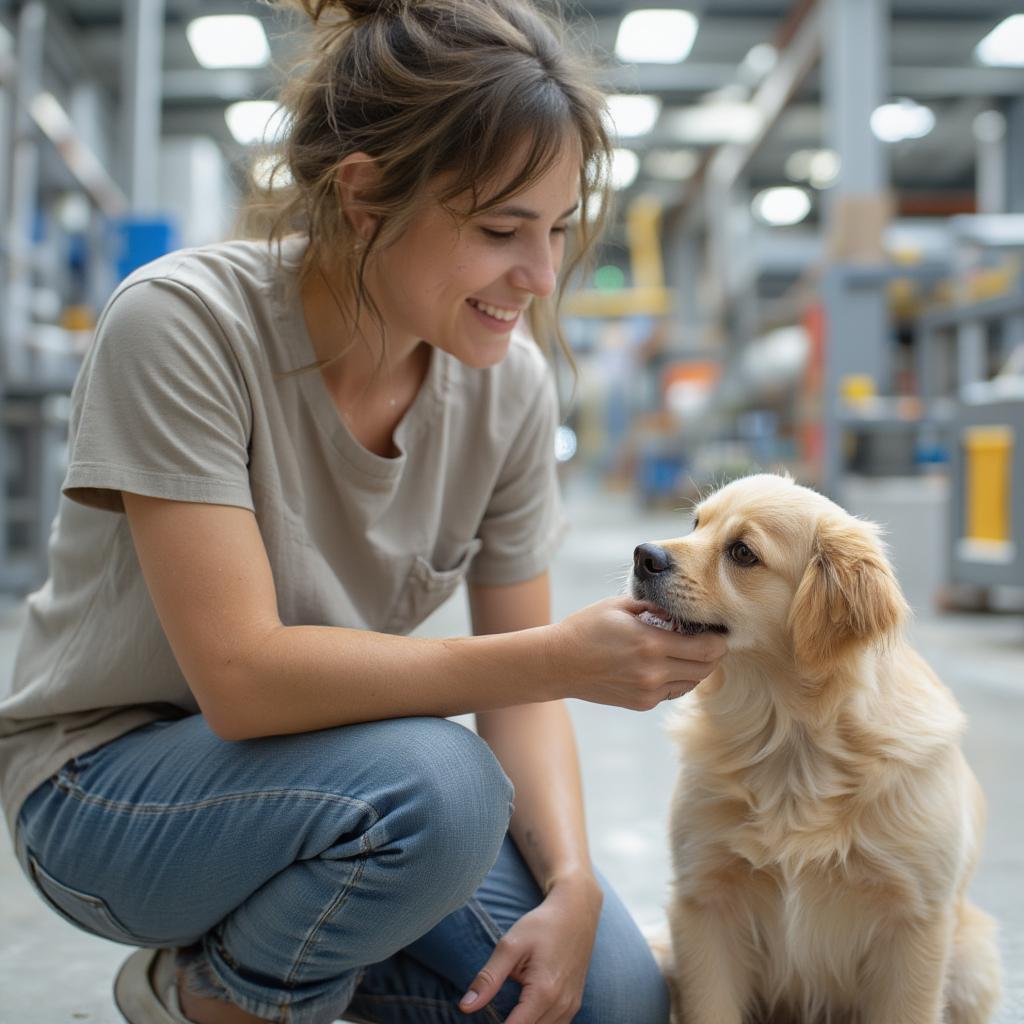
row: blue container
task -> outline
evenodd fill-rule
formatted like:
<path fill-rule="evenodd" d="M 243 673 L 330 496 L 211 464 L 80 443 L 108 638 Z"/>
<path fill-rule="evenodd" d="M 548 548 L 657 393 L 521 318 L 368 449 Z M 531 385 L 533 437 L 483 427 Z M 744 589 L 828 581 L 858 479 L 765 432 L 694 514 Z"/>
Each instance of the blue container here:
<path fill-rule="evenodd" d="M 122 280 L 135 270 L 178 247 L 177 232 L 175 222 L 169 218 L 127 216 L 113 220 L 111 225 L 114 236 L 114 264 L 118 281 Z"/>

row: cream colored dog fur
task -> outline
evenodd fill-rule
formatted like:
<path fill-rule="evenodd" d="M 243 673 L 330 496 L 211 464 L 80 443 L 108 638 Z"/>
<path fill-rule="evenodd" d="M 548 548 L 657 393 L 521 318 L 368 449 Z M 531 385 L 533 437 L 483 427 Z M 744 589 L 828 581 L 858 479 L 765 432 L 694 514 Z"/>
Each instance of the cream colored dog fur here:
<path fill-rule="evenodd" d="M 727 628 L 728 652 L 717 670 L 683 701 L 673 728 L 682 763 L 671 806 L 672 893 L 668 910 L 672 951 L 666 956 L 678 1024 L 739 1024 L 752 1021 L 857 1024 L 986 1024 L 999 998 L 1000 976 L 994 921 L 966 900 L 965 892 L 977 859 L 985 814 L 983 795 L 958 746 L 965 720 L 953 697 L 901 634 L 907 608 L 874 527 L 786 477 L 759 475 L 735 481 L 699 503 L 693 533 L 658 545 L 668 564 L 637 554 L 632 593 L 659 606 L 675 628 L 692 629 L 695 623 Z"/>

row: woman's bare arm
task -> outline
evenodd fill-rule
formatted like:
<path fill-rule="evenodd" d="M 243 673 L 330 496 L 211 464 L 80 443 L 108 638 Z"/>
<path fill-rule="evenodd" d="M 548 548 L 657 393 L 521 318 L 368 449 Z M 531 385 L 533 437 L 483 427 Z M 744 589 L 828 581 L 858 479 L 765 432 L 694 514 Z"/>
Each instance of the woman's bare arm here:
<path fill-rule="evenodd" d="M 279 619 L 272 573 L 253 513 L 237 507 L 170 501 L 123 492 L 125 508 L 145 579 L 162 625 L 184 675 L 212 729 L 228 740 L 305 731 L 355 722 L 416 715 L 448 716 L 519 702 L 547 699 L 544 638 L 537 636 L 425 639 L 400 637 L 363 630 L 320 626 L 283 626 Z"/>
<path fill-rule="evenodd" d="M 254 514 L 238 507 L 173 501 L 121 492 L 145 581 L 168 641 L 210 727 L 226 740 L 315 730 L 364 721 L 420 715 L 449 716 L 571 696 L 641 710 L 653 707 L 680 684 L 707 676 L 722 653 L 718 637 L 684 637 L 642 624 L 634 616 L 645 606 L 626 597 L 606 599 L 553 626 L 540 626 L 506 634 L 445 639 L 409 638 L 339 627 L 281 624 L 271 569 Z"/>

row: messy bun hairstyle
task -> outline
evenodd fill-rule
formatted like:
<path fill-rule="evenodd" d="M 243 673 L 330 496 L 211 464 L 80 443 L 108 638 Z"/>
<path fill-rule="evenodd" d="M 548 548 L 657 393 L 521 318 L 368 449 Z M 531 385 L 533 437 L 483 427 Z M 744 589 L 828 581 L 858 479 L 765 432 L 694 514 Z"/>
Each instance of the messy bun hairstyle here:
<path fill-rule="evenodd" d="M 272 242 L 293 231 L 309 234 L 303 274 L 328 268 L 353 300 L 342 307 L 354 322 L 363 304 L 380 320 L 362 279 L 368 259 L 399 236 L 428 197 L 437 174 L 450 173 L 450 184 L 438 198 L 449 210 L 456 196 L 470 196 L 470 216 L 495 208 L 542 177 L 569 144 L 581 152 L 580 213 L 577 236 L 554 300 L 534 300 L 528 314 L 533 335 L 542 346 L 555 337 L 566 351 L 555 312 L 567 280 L 589 253 L 601 228 L 611 147 L 604 125 L 605 98 L 592 82 L 592 70 L 568 53 L 557 23 L 525 0 L 270 0 L 275 6 L 300 10 L 314 23 L 309 48 L 286 81 L 281 98 L 288 126 L 273 176 L 290 182 L 273 190 L 253 185 L 248 204 Z M 355 151 L 368 153 L 378 164 L 379 184 L 360 200 L 377 217 L 378 231 L 361 247 L 342 210 L 335 176 L 340 161 Z M 514 167 L 511 159 L 521 151 L 526 156 Z"/>

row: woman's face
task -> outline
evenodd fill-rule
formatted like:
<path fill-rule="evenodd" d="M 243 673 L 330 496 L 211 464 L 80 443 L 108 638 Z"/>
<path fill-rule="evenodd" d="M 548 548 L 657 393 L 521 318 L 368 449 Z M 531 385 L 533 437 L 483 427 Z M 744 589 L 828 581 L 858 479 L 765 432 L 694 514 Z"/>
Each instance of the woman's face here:
<path fill-rule="evenodd" d="M 460 224 L 436 202 L 426 205 L 396 242 L 380 252 L 366 280 L 388 327 L 388 343 L 393 352 L 409 351 L 422 339 L 477 369 L 500 363 L 508 351 L 511 334 L 533 298 L 552 295 L 564 253 L 569 218 L 578 203 L 580 164 L 577 147 L 566 145 L 565 152 L 540 179 L 496 210 L 474 216 Z"/>

